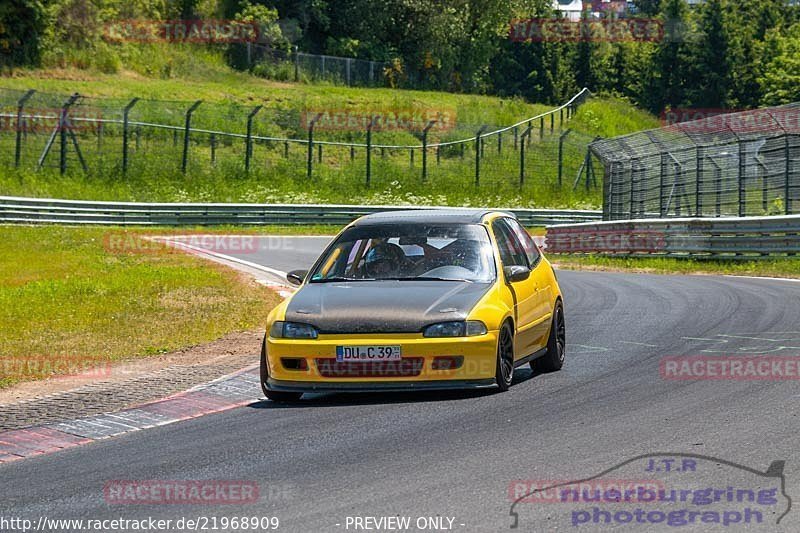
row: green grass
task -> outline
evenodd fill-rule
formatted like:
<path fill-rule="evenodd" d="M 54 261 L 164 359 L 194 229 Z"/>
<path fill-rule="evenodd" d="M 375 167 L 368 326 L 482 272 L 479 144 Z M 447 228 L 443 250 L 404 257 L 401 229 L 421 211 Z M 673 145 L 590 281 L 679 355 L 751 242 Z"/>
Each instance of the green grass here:
<path fill-rule="evenodd" d="M 607 138 L 628 134 L 633 132 L 662 127 L 661 122 L 658 118 L 622 99 L 606 97 L 601 97 L 590 100 L 580 108 L 570 126 L 589 135 Z"/>
<path fill-rule="evenodd" d="M 237 273 L 195 257 L 168 250 L 151 250 L 145 254 L 113 249 L 106 245 L 108 235 L 122 231 L 116 228 L 25 227 L 1 226 L 0 232 L 0 388 L 19 381 L 46 377 L 53 372 L 67 373 L 125 358 L 157 354 L 216 339 L 232 331 L 251 329 L 263 324 L 268 312 L 279 300 L 275 294 L 240 277 Z"/>
<path fill-rule="evenodd" d="M 563 269 L 588 270 L 624 271 L 643 273 L 672 274 L 706 274 L 795 278 L 800 278 L 800 259 L 732 260 L 700 260 L 684 258 L 650 258 L 642 257 L 620 258 L 597 256 L 550 254 L 549 259 Z"/>
<path fill-rule="evenodd" d="M 75 199 L 138 201 L 261 202 L 492 206 L 501 207 L 598 208 L 602 201 L 599 189 L 572 188 L 586 152 L 586 146 L 595 136 L 625 133 L 658 125 L 656 119 L 620 100 L 601 98 L 586 103 L 567 126 L 574 130 L 565 140 L 561 187 L 557 186 L 558 123 L 554 135 L 549 134 L 549 120 L 541 140 L 537 122 L 526 155 L 525 184 L 519 185 L 519 152 L 512 148 L 512 134 L 503 137 L 502 153 L 498 153 L 496 136 L 486 141 L 479 186 L 475 185 L 474 142 L 467 143 L 463 156 L 459 147 L 443 148 L 438 159 L 433 149 L 428 152 L 428 180 L 421 179 L 421 152 L 416 150 L 413 165 L 408 150 L 373 150 L 371 184 L 366 186 L 365 150 L 357 149 L 351 162 L 349 148 L 324 147 L 322 163 L 315 152 L 313 178 L 306 178 L 307 153 L 303 145 L 292 145 L 286 158 L 283 143 L 256 143 L 250 173 L 244 171 L 242 140 L 217 139 L 212 165 L 211 136 L 198 134 L 191 138 L 187 174 L 180 171 L 183 140 L 170 132 L 145 129 L 130 142 L 130 171 L 123 177 L 120 168 L 122 145 L 121 127 L 107 125 L 101 144 L 94 131 L 78 132 L 79 143 L 90 168 L 88 175 L 79 170 L 71 146 L 66 176 L 57 174 L 58 149 L 52 151 L 41 171 L 34 170 L 47 140 L 47 134 L 29 135 L 24 143 L 20 170 L 12 170 L 15 136 L 9 131 L 0 132 L 0 165 L 8 169 L 0 174 L 0 194 Z M 514 99 L 423 91 L 349 88 L 335 85 L 273 82 L 228 69 L 209 51 L 196 57 L 179 47 L 168 49 L 174 68 L 165 74 L 135 68 L 108 75 L 94 70 L 60 69 L 17 71 L 13 77 L 0 80 L 0 86 L 63 94 L 72 93 L 115 98 L 113 109 L 103 109 L 103 116 L 119 118 L 122 105 L 134 96 L 183 102 L 161 103 L 139 102 L 130 116 L 132 120 L 182 123 L 182 111 L 190 100 L 205 100 L 193 117 L 195 127 L 243 133 L 246 112 L 257 104 L 265 106 L 254 122 L 255 134 L 305 139 L 301 118 L 304 110 L 345 109 L 361 113 L 401 109 L 452 110 L 456 117 L 454 130 L 430 133 L 430 143 L 471 138 L 483 123 L 492 130 L 538 114 L 551 108 Z M 373 133 L 373 144 L 420 145 L 419 132 L 394 131 Z M 319 132 L 315 139 L 365 143 L 363 131 Z M 90 106 L 108 103 L 89 99 Z"/>

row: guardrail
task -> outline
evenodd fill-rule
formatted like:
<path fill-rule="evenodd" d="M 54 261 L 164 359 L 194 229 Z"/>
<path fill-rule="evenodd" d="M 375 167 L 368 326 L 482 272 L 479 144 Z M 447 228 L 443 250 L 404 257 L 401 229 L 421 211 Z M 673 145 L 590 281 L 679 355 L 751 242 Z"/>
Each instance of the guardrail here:
<path fill-rule="evenodd" d="M 546 247 L 549 253 L 576 254 L 599 254 L 613 256 L 665 256 L 720 259 L 751 259 L 785 257 L 796 257 L 800 252 L 800 215 L 784 216 L 710 219 L 706 218 L 643 219 L 627 221 L 595 222 L 547 227 Z"/>
<path fill-rule="evenodd" d="M 319 224 L 334 225 L 344 225 L 361 216 L 376 212 L 427 208 L 422 206 L 377 206 L 275 204 L 106 202 L 10 197 L 0 196 L 0 223 L 19 223 L 28 224 L 41 223 L 115 225 L 162 226 L 195 225 L 207 226 L 214 225 Z M 556 225 L 601 220 L 600 211 L 522 209 L 504 209 L 515 213 L 523 224 L 531 226 Z"/>

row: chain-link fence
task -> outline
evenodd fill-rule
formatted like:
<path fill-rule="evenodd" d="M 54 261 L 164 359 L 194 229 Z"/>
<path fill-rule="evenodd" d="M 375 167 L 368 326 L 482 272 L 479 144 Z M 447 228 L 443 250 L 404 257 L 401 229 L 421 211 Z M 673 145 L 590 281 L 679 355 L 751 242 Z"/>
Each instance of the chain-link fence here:
<path fill-rule="evenodd" d="M 397 85 L 397 80 L 392 78 L 398 76 L 389 63 L 351 58 L 301 52 L 296 48 L 290 50 L 278 49 L 253 43 L 239 45 L 245 49 L 245 66 L 259 76 L 286 81 L 324 81 L 340 85 L 364 87 L 375 87 Z M 411 88 L 415 88 L 414 84 L 403 84 Z"/>
<path fill-rule="evenodd" d="M 800 194 L 800 103 L 737 113 L 723 114 L 700 120 L 680 123 L 663 128 L 595 142 L 590 149 L 601 161 L 605 169 L 604 190 L 604 218 L 608 220 L 692 216 L 701 217 L 775 215 L 796 213 Z"/>
<path fill-rule="evenodd" d="M 591 196 L 597 186 L 586 166 L 590 136 L 569 130 L 569 120 L 590 93 L 584 90 L 566 104 L 554 110 L 508 126 L 460 121 L 456 110 L 406 109 L 367 110 L 303 109 L 161 100 L 96 98 L 0 89 L 0 162 L 1 166 L 63 174 L 81 173 L 148 187 L 164 176 L 173 181 L 184 175 L 195 180 L 239 177 L 255 179 L 265 190 L 334 191 L 317 197 L 356 197 L 364 191 L 400 189 L 433 196 L 480 190 L 507 198 L 520 198 L 519 205 L 531 205 L 536 198 L 554 194 Z"/>

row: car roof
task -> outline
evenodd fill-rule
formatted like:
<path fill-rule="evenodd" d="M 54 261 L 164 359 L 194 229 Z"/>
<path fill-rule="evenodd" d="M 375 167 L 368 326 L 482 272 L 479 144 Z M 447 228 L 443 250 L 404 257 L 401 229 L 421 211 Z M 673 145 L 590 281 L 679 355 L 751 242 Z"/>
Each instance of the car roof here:
<path fill-rule="evenodd" d="M 354 222 L 352 226 L 360 226 L 403 223 L 422 224 L 473 224 L 482 222 L 485 216 L 493 213 L 497 213 L 516 218 L 512 213 L 484 209 L 450 208 L 430 209 L 387 211 L 375 213 L 361 217 Z"/>

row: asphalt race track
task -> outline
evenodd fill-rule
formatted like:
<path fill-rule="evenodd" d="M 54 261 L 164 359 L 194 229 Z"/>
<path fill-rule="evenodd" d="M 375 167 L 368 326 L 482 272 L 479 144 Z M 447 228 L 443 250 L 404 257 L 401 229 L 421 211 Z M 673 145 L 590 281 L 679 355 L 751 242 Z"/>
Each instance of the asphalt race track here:
<path fill-rule="evenodd" d="M 581 480 L 611 470 L 615 479 L 654 479 L 665 472 L 642 471 L 642 462 L 621 464 L 646 454 L 693 456 L 698 468 L 683 468 L 681 480 L 688 487 L 764 486 L 778 478 L 757 477 L 775 461 L 784 461 L 785 493 L 800 498 L 800 389 L 796 380 L 722 381 L 683 381 L 662 379 L 658 369 L 664 356 L 800 356 L 800 282 L 705 276 L 669 276 L 561 271 L 558 276 L 565 295 L 567 326 L 567 363 L 561 372 L 535 375 L 526 367 L 516 370 L 514 387 L 507 393 L 475 392 L 345 395 L 317 395 L 289 407 L 260 400 L 260 391 L 254 391 L 253 403 L 242 408 L 132 434 L 49 455 L 0 466 L 2 516 L 31 518 L 159 518 L 243 516 L 278 516 L 281 532 L 357 531 L 352 517 L 409 516 L 413 527 L 419 517 L 449 517 L 436 530 L 509 531 L 518 480 Z M 261 489 L 259 502 L 245 505 L 108 505 L 102 491 L 108 480 L 195 480 L 199 479 L 256 481 Z M 522 503 L 515 505 L 520 531 L 574 530 L 583 531 L 612 530 L 612 525 L 589 521 L 575 509 L 592 509 L 596 504 Z M 310 266 L 327 238 L 285 238 L 279 248 L 241 255 L 242 259 L 283 270 Z M 789 505 L 782 499 L 777 506 L 763 508 L 763 523 L 749 523 L 750 529 L 800 531 L 799 505 L 775 523 Z M 669 526 L 663 523 L 618 525 L 613 531 L 742 530 L 745 524 Z M 677 483 L 674 471 L 666 483 Z"/>

